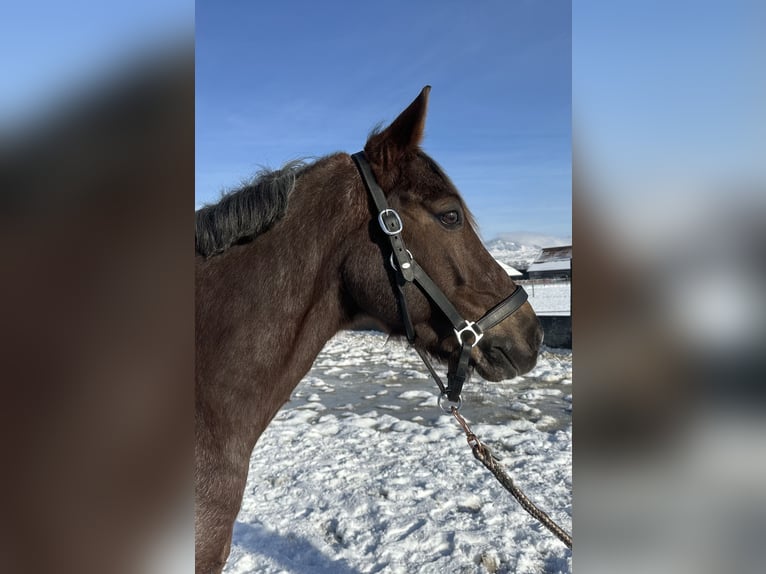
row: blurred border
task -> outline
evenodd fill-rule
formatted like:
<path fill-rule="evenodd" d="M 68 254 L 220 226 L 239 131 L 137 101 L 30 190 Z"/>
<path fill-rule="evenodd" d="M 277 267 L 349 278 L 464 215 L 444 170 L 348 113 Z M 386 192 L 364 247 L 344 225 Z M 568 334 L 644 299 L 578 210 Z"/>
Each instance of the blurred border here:
<path fill-rule="evenodd" d="M 583 572 L 761 572 L 760 543 L 766 524 L 766 449 L 763 400 L 766 270 L 765 137 L 764 6 L 759 2 L 598 2 L 573 1 L 574 243 L 578 251 L 573 306 L 575 363 L 574 568 Z M 5 264 L 0 303 L 2 326 L 2 445 L 6 463 L 2 479 L 0 569 L 10 572 L 179 572 L 192 570 L 193 263 L 190 232 L 193 209 L 194 87 L 191 3 L 110 5 L 33 3 L 7 8 L 0 37 L 14 100 L 0 110 L 0 235 Z"/>
<path fill-rule="evenodd" d="M 628 2 L 619 4 L 575 0 L 573 5 L 574 243 L 577 254 L 573 298 L 574 345 L 576 349 L 574 429 L 574 570 L 580 572 L 763 572 L 760 545 L 766 525 L 766 452 L 764 410 L 764 375 L 766 364 L 766 183 L 763 55 L 766 26 L 763 4 L 754 2 Z"/>
<path fill-rule="evenodd" d="M 178 19 L 162 3 L 104 6 L 79 1 L 65 6 L 34 2 L 24 7 L 9 7 L 2 26 L 3 59 L 18 59 L 0 114 L 0 243 L 3 247 L 3 280 L 0 286 L 2 377 L 2 444 L 5 462 L 2 477 L 0 569 L 5 572 L 188 572 L 193 570 L 193 260 L 191 233 L 194 204 L 194 58 L 189 16 L 194 4 L 178 5 Z M 24 66 L 55 70 L 55 79 L 24 71 Z"/>

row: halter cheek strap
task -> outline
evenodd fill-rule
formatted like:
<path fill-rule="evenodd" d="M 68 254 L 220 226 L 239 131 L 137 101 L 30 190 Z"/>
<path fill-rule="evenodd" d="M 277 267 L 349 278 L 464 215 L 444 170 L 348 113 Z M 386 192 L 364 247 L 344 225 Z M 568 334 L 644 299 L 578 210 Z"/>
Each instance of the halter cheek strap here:
<path fill-rule="evenodd" d="M 400 215 L 388 205 L 385 195 L 376 180 L 363 151 L 351 155 L 378 211 L 378 222 L 383 232 L 387 237 L 391 246 L 390 262 L 395 271 L 395 279 L 394 290 L 398 301 L 407 339 L 416 350 L 439 387 L 443 397 L 451 402 L 459 403 L 463 385 L 469 377 L 469 362 L 472 349 L 483 337 L 484 333 L 505 319 L 518 309 L 527 299 L 527 294 L 521 286 L 517 286 L 513 293 L 487 312 L 476 322 L 465 320 L 442 291 L 416 261 L 411 253 L 406 247 L 402 236 L 403 224 Z M 403 287 L 408 283 L 415 283 L 443 313 L 451 323 L 458 341 L 461 345 L 461 352 L 456 366 L 448 371 L 448 383 L 446 387 L 434 369 L 425 353 L 415 346 L 415 333 L 407 305 Z"/>

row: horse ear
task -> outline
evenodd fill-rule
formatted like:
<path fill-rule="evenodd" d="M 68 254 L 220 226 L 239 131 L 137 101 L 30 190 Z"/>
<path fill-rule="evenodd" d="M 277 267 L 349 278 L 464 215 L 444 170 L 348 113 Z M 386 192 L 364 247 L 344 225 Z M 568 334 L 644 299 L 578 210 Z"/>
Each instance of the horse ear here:
<path fill-rule="evenodd" d="M 422 139 L 425 125 L 428 97 L 432 86 L 426 85 L 415 100 L 383 131 L 370 137 L 365 147 L 365 151 L 370 161 L 384 167 L 390 167 L 405 153 L 417 147 Z"/>

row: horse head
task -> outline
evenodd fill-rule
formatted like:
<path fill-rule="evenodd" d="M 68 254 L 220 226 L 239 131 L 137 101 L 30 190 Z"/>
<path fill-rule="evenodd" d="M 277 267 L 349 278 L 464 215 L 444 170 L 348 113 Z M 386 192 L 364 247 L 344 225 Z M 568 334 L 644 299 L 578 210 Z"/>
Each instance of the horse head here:
<path fill-rule="evenodd" d="M 402 222 L 402 237 L 413 257 L 462 316 L 471 320 L 477 319 L 514 292 L 516 285 L 485 247 L 477 234 L 473 218 L 456 188 L 440 167 L 419 146 L 423 133 L 430 87 L 426 87 L 414 101 L 386 128 L 371 135 L 364 148 L 367 161 L 390 207 L 398 213 Z M 344 266 L 344 289 L 356 311 L 353 315 L 374 318 L 393 334 L 404 334 L 400 305 L 391 286 L 397 279 L 390 255 L 391 246 L 377 221 L 377 211 L 370 200 L 367 224 L 354 244 L 363 246 L 350 254 Z M 542 338 L 542 329 L 530 304 L 526 301 L 520 308 L 487 331 L 471 350 L 470 363 L 483 378 L 492 381 L 507 380 L 534 368 Z M 461 352 L 461 344 L 451 323 L 433 300 L 414 284 L 408 282 L 403 288 L 418 347 L 435 357 L 454 366 Z"/>

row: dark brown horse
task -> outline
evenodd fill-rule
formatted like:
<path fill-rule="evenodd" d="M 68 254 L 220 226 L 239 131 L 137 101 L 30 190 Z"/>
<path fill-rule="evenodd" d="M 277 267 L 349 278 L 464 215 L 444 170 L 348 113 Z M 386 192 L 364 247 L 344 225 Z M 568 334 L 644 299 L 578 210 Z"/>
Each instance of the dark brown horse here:
<path fill-rule="evenodd" d="M 335 333 L 361 319 L 373 320 L 390 333 L 401 336 L 404 328 L 392 283 L 394 271 L 389 263 L 390 245 L 377 223 L 377 213 L 351 156 L 338 152 L 309 165 L 292 164 L 280 171 L 262 174 L 251 184 L 196 213 L 196 572 L 204 574 L 221 571 L 229 552 L 233 526 L 243 495 L 251 453 L 262 432 L 308 370 L 322 347 Z M 401 215 L 407 247 L 428 274 L 464 317 L 478 318 L 513 291 L 516 286 L 482 244 L 473 227 L 470 215 L 452 182 L 420 148 L 430 88 L 426 87 L 412 104 L 386 129 L 373 134 L 363 148 L 389 205 Z M 529 371 L 535 364 L 542 336 L 537 318 L 527 302 L 519 310 L 489 330 L 471 352 L 470 362 L 483 378 L 496 382 Z M 407 284 L 404 289 L 418 346 L 437 359 L 454 364 L 461 349 L 451 324 L 416 285 Z"/>

